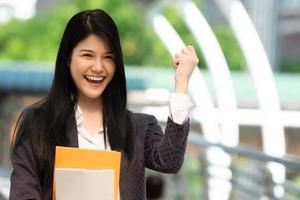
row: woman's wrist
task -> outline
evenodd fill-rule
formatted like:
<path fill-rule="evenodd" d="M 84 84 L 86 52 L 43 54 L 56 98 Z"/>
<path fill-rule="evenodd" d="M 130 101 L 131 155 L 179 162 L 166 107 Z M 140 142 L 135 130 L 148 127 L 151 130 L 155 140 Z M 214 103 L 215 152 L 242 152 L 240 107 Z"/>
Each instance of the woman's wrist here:
<path fill-rule="evenodd" d="M 186 79 L 180 79 L 176 78 L 175 83 L 175 92 L 178 93 L 182 93 L 187 94 L 188 92 L 188 85 L 189 81 Z"/>

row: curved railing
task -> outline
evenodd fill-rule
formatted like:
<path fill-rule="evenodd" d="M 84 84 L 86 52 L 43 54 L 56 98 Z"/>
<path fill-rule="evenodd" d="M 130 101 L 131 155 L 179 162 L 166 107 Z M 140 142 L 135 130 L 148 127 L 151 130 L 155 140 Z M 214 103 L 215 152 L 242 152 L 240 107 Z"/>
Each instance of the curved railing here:
<path fill-rule="evenodd" d="M 195 69 L 194 73 L 191 79 L 190 89 L 190 93 L 195 103 L 195 107 L 193 115 L 196 121 L 200 122 L 203 132 L 203 136 L 209 141 L 220 142 L 225 145 L 233 147 L 237 145 L 239 136 L 238 129 L 238 125 L 252 125 L 256 122 L 262 129 L 262 133 L 263 151 L 268 155 L 280 158 L 286 154 L 286 144 L 284 132 L 285 122 L 290 123 L 291 120 L 294 126 L 300 127 L 299 121 L 295 122 L 293 117 L 300 116 L 300 112 L 296 111 L 282 111 L 273 75 L 272 69 L 263 46 L 251 20 L 242 3 L 238 0 L 214 0 L 222 11 L 237 39 L 243 53 L 257 93 L 259 109 L 240 109 L 236 107 L 236 101 L 229 70 L 220 47 L 208 23 L 201 12 L 193 2 L 188 0 L 173 1 L 172 5 L 177 5 L 178 11 L 187 24 L 199 45 L 214 81 L 217 97 L 218 107 L 214 108 L 212 99 L 210 95 L 207 91 L 206 86 L 199 69 Z M 143 7 L 155 31 L 172 56 L 184 46 L 180 37 L 172 26 L 165 17 L 161 14 L 161 10 L 168 5 L 168 1 L 155 2 Z M 267 164 L 274 180 L 279 185 L 274 187 L 276 197 L 279 198 L 285 194 L 281 183 L 285 181 L 285 167 L 280 164 L 271 162 Z M 217 162 L 225 162 L 230 164 L 230 158 L 218 148 L 207 149 L 207 158 L 213 162 L 217 156 L 219 158 Z M 225 194 L 210 199 L 228 199 Z M 229 187 L 224 181 L 221 188 Z M 214 181 L 211 187 L 217 183 Z"/>

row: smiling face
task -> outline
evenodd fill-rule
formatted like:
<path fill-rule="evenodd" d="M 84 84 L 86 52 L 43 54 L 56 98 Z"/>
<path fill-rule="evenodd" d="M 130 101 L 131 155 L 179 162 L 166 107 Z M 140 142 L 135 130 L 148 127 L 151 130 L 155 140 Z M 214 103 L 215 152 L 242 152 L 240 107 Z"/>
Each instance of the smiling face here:
<path fill-rule="evenodd" d="M 116 67 L 114 56 L 107 42 L 102 38 L 96 35 L 92 34 L 77 44 L 73 50 L 71 57 L 70 67 L 71 73 L 72 78 L 77 88 L 78 96 L 78 102 L 81 99 L 92 99 L 96 100 L 100 99 L 103 92 L 112 79 L 114 75 Z"/>

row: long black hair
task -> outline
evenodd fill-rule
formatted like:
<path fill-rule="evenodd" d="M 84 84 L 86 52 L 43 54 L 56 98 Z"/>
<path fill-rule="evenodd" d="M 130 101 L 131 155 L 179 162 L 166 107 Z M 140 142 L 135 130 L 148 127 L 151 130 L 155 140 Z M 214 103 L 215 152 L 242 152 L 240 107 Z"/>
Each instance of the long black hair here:
<path fill-rule="evenodd" d="M 131 133 L 132 129 L 127 108 L 127 93 L 123 59 L 118 31 L 116 25 L 111 17 L 105 11 L 98 9 L 93 10 L 87 10 L 77 13 L 70 19 L 65 29 L 60 45 L 57 56 L 53 82 L 49 93 L 46 98 L 33 105 L 23 112 L 19 118 L 15 131 L 15 138 L 12 153 L 25 138 L 29 138 L 32 140 L 33 148 L 40 159 L 48 160 L 50 165 L 53 166 L 54 149 L 56 145 L 66 146 L 70 143 L 68 133 L 74 124 L 74 110 L 77 99 L 77 89 L 72 79 L 69 66 L 72 52 L 76 45 L 81 41 L 90 35 L 94 34 L 105 39 L 110 46 L 115 58 L 116 70 L 113 78 L 102 94 L 103 100 L 103 115 L 104 139 L 106 145 L 107 139 L 112 149 L 124 152 L 127 158 L 131 160 L 133 156 L 134 146 L 134 137 Z"/>

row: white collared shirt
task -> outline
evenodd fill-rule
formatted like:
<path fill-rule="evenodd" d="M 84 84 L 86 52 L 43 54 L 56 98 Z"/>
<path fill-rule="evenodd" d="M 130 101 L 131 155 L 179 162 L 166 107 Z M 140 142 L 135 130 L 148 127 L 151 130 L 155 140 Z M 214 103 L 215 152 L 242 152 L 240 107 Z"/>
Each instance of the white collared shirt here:
<path fill-rule="evenodd" d="M 77 127 L 78 137 L 78 142 L 79 148 L 92 149 L 103 150 L 110 150 L 110 147 L 108 143 L 106 148 L 107 149 L 105 149 L 103 132 L 103 128 L 100 129 L 94 133 L 89 133 L 83 126 L 83 114 L 78 104 L 75 109 L 75 115 Z M 183 124 L 188 118 L 189 112 L 191 108 L 193 105 L 190 100 L 188 95 L 180 93 L 172 93 L 170 97 L 170 116 L 173 121 L 178 124 Z"/>

